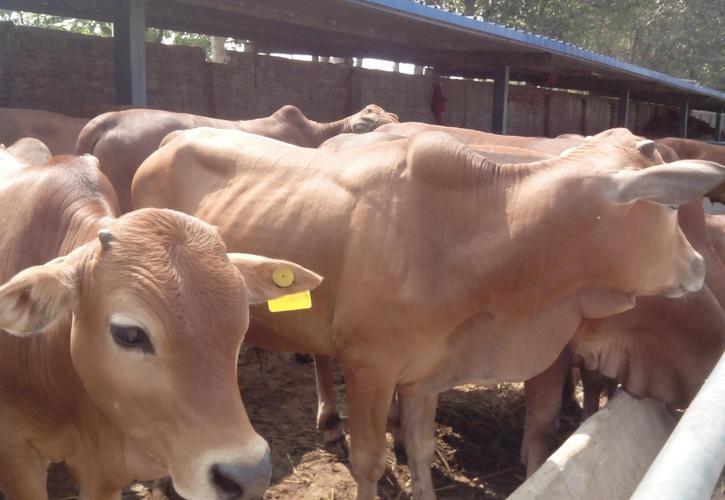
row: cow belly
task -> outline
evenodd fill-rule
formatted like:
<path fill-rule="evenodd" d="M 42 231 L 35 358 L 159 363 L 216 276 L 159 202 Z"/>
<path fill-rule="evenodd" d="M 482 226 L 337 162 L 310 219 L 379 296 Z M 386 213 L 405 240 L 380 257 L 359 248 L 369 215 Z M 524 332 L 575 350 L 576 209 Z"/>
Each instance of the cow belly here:
<path fill-rule="evenodd" d="M 523 382 L 540 373 L 553 363 L 574 334 L 581 319 L 579 309 L 573 299 L 525 318 L 507 318 L 486 312 L 470 317 L 458 326 L 451 335 L 447 354 L 441 362 L 421 384 L 424 391 L 439 392 L 464 383 L 490 384 L 502 382 Z"/>

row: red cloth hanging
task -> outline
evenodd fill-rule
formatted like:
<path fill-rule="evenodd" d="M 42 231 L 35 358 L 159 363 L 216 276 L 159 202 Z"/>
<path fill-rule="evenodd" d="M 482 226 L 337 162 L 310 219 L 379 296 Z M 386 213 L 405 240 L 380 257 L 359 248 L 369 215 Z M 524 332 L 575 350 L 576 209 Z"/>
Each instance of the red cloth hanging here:
<path fill-rule="evenodd" d="M 431 111 L 437 124 L 443 124 L 443 113 L 445 112 L 447 99 L 443 91 L 442 85 L 439 83 L 435 85 L 431 105 Z"/>

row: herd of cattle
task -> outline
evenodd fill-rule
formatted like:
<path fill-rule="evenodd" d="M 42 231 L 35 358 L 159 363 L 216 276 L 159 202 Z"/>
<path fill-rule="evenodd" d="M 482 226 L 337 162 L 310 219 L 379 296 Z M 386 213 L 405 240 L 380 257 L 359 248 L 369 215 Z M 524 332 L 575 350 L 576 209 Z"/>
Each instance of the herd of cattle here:
<path fill-rule="evenodd" d="M 239 396 L 236 370 L 241 341 L 269 350 L 315 354 L 318 400 L 317 424 L 325 444 L 347 450 L 333 389 L 333 360 L 342 363 L 348 404 L 349 452 L 361 500 L 374 499 L 385 464 L 386 429 L 408 458 L 414 499 L 435 499 L 429 466 L 435 450 L 434 423 L 438 394 L 458 384 L 525 380 L 527 408 L 522 459 L 531 475 L 551 452 L 566 378 L 572 367 L 580 367 L 585 388 L 585 415 L 597 410 L 603 377 L 617 380 L 630 394 L 657 398 L 673 409 L 686 407 L 725 348 L 725 221 L 704 213 L 701 198 L 725 199 L 725 148 L 682 139 L 648 140 L 618 128 L 589 137 L 517 137 L 418 123 L 400 123 L 395 115 L 373 105 L 331 124 L 314 122 L 289 105 L 266 118 L 230 121 L 164 111 L 133 109 L 103 114 L 89 121 L 34 110 L 0 109 L 0 155 L 0 397 L 0 489 L 7 500 L 46 499 L 46 473 L 50 462 L 65 462 L 85 499 L 117 499 L 128 482 L 171 476 L 176 493 L 187 499 L 245 499 L 262 495 L 271 478 L 269 445 L 252 429 Z M 261 305 L 270 299 L 311 290 L 312 308 L 274 313 Z"/>

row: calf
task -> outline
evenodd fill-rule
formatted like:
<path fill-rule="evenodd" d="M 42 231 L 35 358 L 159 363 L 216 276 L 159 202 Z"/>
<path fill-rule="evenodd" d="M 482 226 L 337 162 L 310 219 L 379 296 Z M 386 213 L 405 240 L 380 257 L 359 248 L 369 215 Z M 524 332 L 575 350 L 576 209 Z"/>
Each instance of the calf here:
<path fill-rule="evenodd" d="M 316 286 L 320 277 L 292 263 L 244 254 L 228 254 L 216 229 L 192 217 L 168 210 L 142 210 L 114 219 L 116 198 L 93 157 L 55 157 L 47 165 L 0 171 L 0 256 L 0 283 L 0 335 L 0 489 L 8 500 L 46 499 L 46 472 L 49 462 L 64 461 L 81 489 L 81 497 L 102 500 L 120 498 L 121 489 L 132 480 L 171 476 L 179 493 L 187 498 L 244 499 L 260 495 L 269 483 L 271 468 L 268 444 L 252 430 L 237 390 L 236 360 L 248 321 L 248 304 Z M 279 269 L 294 276 L 285 289 L 274 284 L 272 274 Z"/>

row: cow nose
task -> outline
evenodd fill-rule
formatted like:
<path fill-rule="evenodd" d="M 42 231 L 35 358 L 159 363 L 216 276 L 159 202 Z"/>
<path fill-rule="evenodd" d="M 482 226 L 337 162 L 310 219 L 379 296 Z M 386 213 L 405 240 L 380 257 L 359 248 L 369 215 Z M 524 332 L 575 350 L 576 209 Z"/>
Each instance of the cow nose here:
<path fill-rule="evenodd" d="M 254 466 L 226 463 L 217 463 L 211 466 L 211 476 L 212 482 L 225 500 L 238 500 L 258 497 L 262 495 L 268 486 L 271 478 L 271 458 L 268 450 Z"/>
<path fill-rule="evenodd" d="M 229 470 L 229 466 L 217 464 L 213 465 L 211 470 L 212 480 L 216 487 L 227 496 L 238 497 L 242 497 L 244 494 L 244 488 L 241 484 L 236 482 L 233 472 Z"/>

